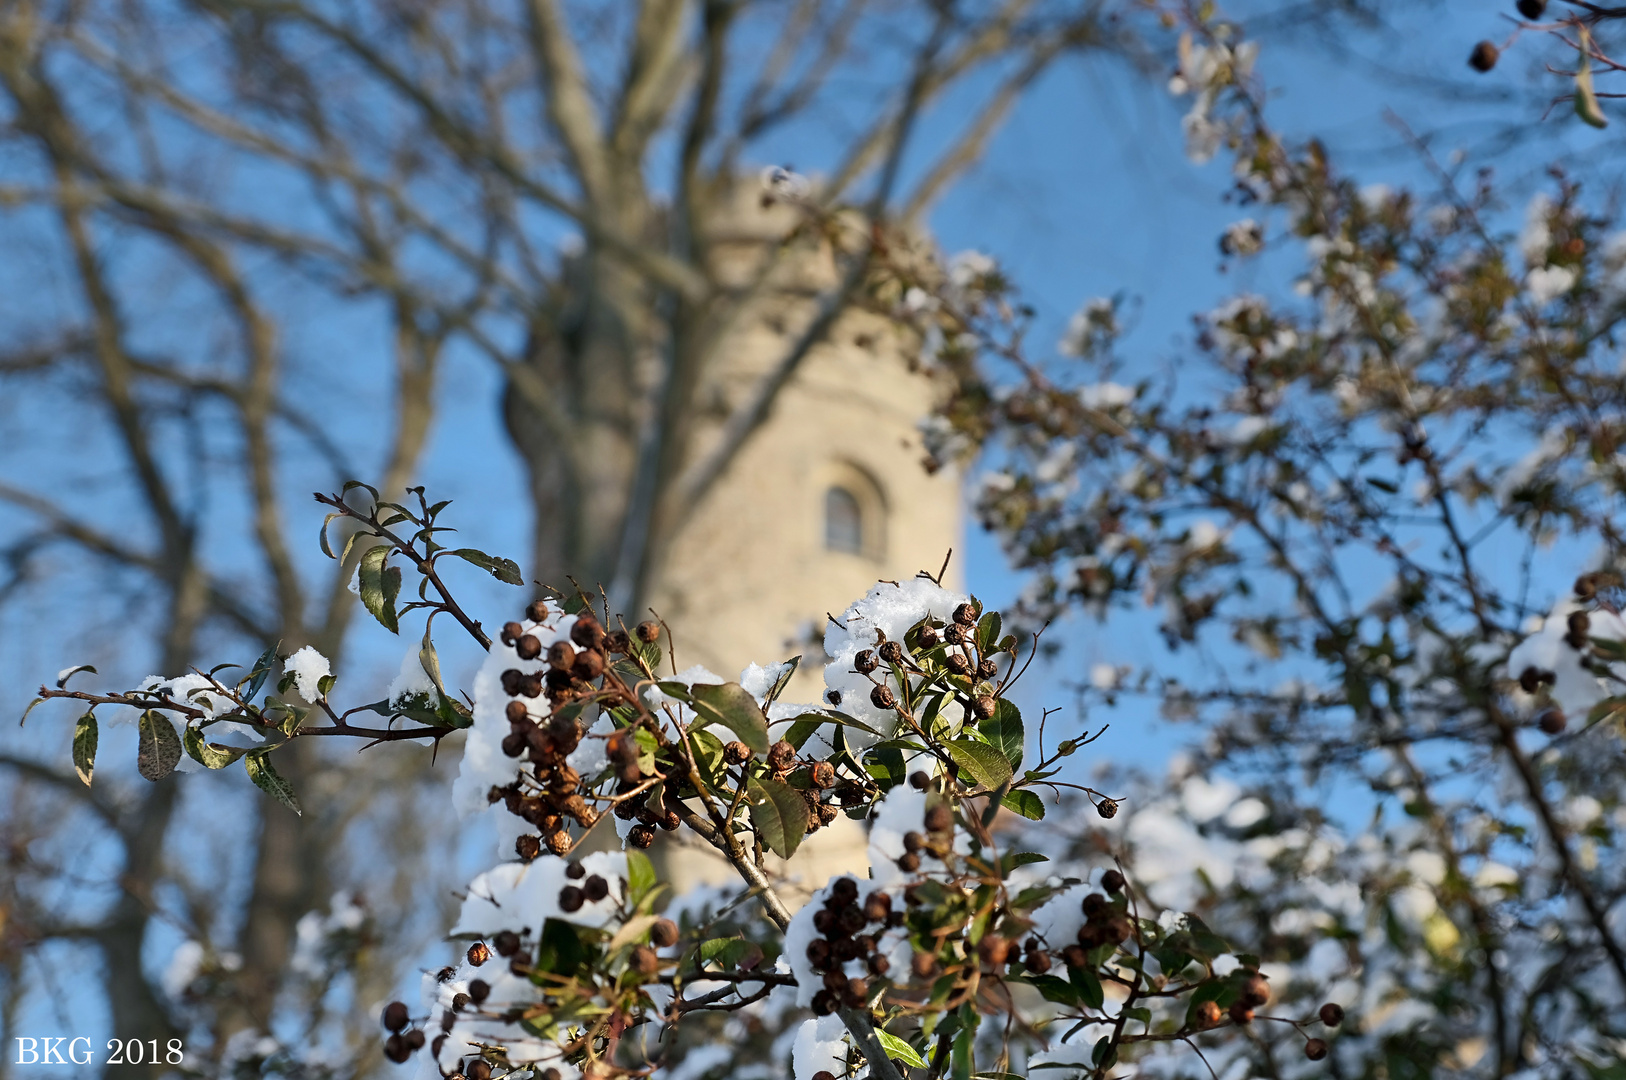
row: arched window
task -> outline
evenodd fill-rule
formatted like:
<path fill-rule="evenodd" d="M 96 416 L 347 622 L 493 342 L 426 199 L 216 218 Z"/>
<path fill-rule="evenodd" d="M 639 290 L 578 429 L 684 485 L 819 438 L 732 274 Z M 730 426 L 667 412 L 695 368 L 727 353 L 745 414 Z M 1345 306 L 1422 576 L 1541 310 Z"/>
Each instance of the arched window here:
<path fill-rule="evenodd" d="M 864 554 L 864 527 L 863 514 L 858 497 L 845 487 L 831 486 L 825 492 L 825 547 L 829 550 L 854 554 Z"/>

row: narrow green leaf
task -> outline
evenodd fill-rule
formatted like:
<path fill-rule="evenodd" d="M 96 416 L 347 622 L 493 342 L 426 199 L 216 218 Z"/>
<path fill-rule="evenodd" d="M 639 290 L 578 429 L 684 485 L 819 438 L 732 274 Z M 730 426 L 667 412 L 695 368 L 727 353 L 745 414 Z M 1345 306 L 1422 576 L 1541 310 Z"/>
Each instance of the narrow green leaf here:
<path fill-rule="evenodd" d="M 800 654 L 787 660 L 785 668 L 777 678 L 765 696 L 764 709 L 776 701 L 795 674 L 802 659 Z"/>
<path fill-rule="evenodd" d="M 698 951 L 700 960 L 704 963 L 717 963 L 726 970 L 751 970 L 758 966 L 765 957 L 759 944 L 740 937 L 710 939 L 702 943 Z"/>
<path fill-rule="evenodd" d="M 640 851 L 629 848 L 626 853 L 628 872 L 628 901 L 630 906 L 635 907 L 639 904 L 645 895 L 659 885 L 659 880 L 650 859 Z"/>
<path fill-rule="evenodd" d="M 798 792 L 785 783 L 767 778 L 752 778 L 748 781 L 747 794 L 748 811 L 753 825 L 761 835 L 763 840 L 775 854 L 787 859 L 792 856 L 806 834 L 809 817 L 806 803 Z"/>
<path fill-rule="evenodd" d="M 138 725 L 138 772 L 147 780 L 157 782 L 170 774 L 178 763 L 182 753 L 182 744 L 170 720 L 158 712 L 150 710 L 141 714 Z"/>
<path fill-rule="evenodd" d="M 97 721 L 93 712 L 88 712 L 77 721 L 73 739 L 72 750 L 73 761 L 77 775 L 86 786 L 91 785 L 98 740 L 98 732 Z"/>
<path fill-rule="evenodd" d="M 1579 61 L 1575 77 L 1574 108 L 1577 115 L 1587 124 L 1600 129 L 1606 127 L 1608 122 L 1600 108 L 1594 91 L 1590 60 L 1587 49 L 1591 36 L 1583 29 L 1581 33 L 1581 45 Z"/>
<path fill-rule="evenodd" d="M 347 494 L 352 490 L 359 488 L 367 490 L 376 503 L 379 498 L 379 493 L 377 489 L 366 483 L 355 480 L 348 480 L 342 485 L 341 495 Z"/>
<path fill-rule="evenodd" d="M 997 612 L 989 612 L 982 617 L 975 631 L 975 642 L 980 655 L 989 656 L 998 651 L 1001 627 L 1001 615 Z"/>
<path fill-rule="evenodd" d="M 100 674 L 94 666 L 86 664 L 87 665 L 78 665 L 65 670 L 61 673 L 56 681 L 56 687 L 59 689 L 64 689 L 68 681 L 73 675 L 83 671 L 87 671 L 93 674 Z"/>
<path fill-rule="evenodd" d="M 519 564 L 510 559 L 493 556 L 472 548 L 453 549 L 447 553 L 458 557 L 489 572 L 498 580 L 508 585 L 521 586 L 525 583 Z"/>
<path fill-rule="evenodd" d="M 1101 1009 L 1104 1003 L 1104 993 L 1099 980 L 1094 971 L 1087 967 L 1069 969 L 1070 979 L 1079 990 L 1081 1002 L 1088 1008 Z"/>
<path fill-rule="evenodd" d="M 319 532 L 319 543 L 321 551 L 330 558 L 338 559 L 332 550 L 328 538 L 328 527 L 334 519 L 344 516 L 341 512 L 330 512 L 325 516 Z"/>
<path fill-rule="evenodd" d="M 712 723 L 719 723 L 731 730 L 756 753 L 763 754 L 768 751 L 770 743 L 766 716 L 752 695 L 736 683 L 695 685 L 689 688 L 691 703 L 697 717 L 696 727 L 703 727 Z"/>
<path fill-rule="evenodd" d="M 945 747 L 955 762 L 985 788 L 995 790 L 1008 783 L 1014 775 L 1009 762 L 1003 754 L 986 743 L 974 739 L 964 738 L 945 743 Z"/>
<path fill-rule="evenodd" d="M 185 750 L 191 758 L 212 771 L 227 767 L 247 753 L 246 749 L 219 745 L 206 742 L 199 728 L 188 725 L 184 730 L 182 737 Z"/>
<path fill-rule="evenodd" d="M 399 633 L 397 614 L 394 609 L 394 599 L 399 590 L 400 572 L 398 568 L 386 567 L 385 562 L 391 550 L 387 545 L 378 545 L 368 549 L 363 555 L 359 569 L 359 590 L 363 604 L 378 622 L 393 633 Z M 393 571 L 393 588 L 390 580 Z"/>
<path fill-rule="evenodd" d="M 303 814 L 291 785 L 274 768 L 269 759 L 269 750 L 259 750 L 247 754 L 245 758 L 245 768 L 250 778 L 256 785 L 298 815 Z"/>
<path fill-rule="evenodd" d="M 877 1029 L 876 1034 L 888 1057 L 900 1060 L 912 1068 L 927 1068 L 927 1063 L 915 1049 L 902 1039 L 883 1030 Z"/>
<path fill-rule="evenodd" d="M 1001 856 L 999 860 L 999 870 L 1002 878 L 1007 877 L 1011 871 L 1020 866 L 1049 861 L 1049 857 L 1033 852 L 1012 852 Z"/>
<path fill-rule="evenodd" d="M 426 622 L 425 630 L 419 652 L 420 665 L 442 698 L 447 696 L 443 683 L 437 652 L 431 638 L 432 619 Z"/>
<path fill-rule="evenodd" d="M 1045 816 L 1045 807 L 1041 798 L 1034 792 L 1027 790 L 1010 791 L 1004 798 L 1001 804 L 1029 820 L 1043 820 Z"/>
<path fill-rule="evenodd" d="M 37 705 L 42 703 L 47 699 L 40 697 L 35 697 L 25 709 L 19 722 L 19 727 L 24 726 L 27 717 Z"/>
<path fill-rule="evenodd" d="M 269 675 L 276 660 L 280 644 L 280 640 L 266 649 L 256 661 L 248 679 L 248 686 L 244 696 L 244 701 L 251 702 L 261 689 Z"/>

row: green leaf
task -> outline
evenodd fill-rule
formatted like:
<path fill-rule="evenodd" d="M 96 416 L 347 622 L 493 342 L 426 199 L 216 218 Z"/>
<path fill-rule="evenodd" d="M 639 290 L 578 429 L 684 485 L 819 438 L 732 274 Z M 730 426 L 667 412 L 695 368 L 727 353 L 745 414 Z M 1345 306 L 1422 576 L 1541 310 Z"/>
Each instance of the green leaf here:
<path fill-rule="evenodd" d="M 1034 792 L 1027 790 L 1019 790 L 1008 793 L 1003 800 L 1003 806 L 1031 820 L 1043 820 L 1045 816 L 1045 807 L 1041 798 Z"/>
<path fill-rule="evenodd" d="M 1608 122 L 1600 108 L 1594 91 L 1590 60 L 1587 49 L 1590 36 L 1583 28 L 1581 32 L 1581 45 L 1579 62 L 1575 77 L 1574 108 L 1577 115 L 1587 124 L 1600 129 L 1606 127 Z"/>
<path fill-rule="evenodd" d="M 980 621 L 975 631 L 975 644 L 980 654 L 986 657 L 997 651 L 1000 638 L 1001 618 L 999 612 L 987 612 Z"/>
<path fill-rule="evenodd" d="M 398 568 L 385 566 L 385 562 L 392 549 L 386 545 L 376 545 L 363 554 L 359 569 L 359 591 L 364 606 L 384 627 L 394 633 L 399 633 L 397 614 L 393 605 L 400 588 L 401 574 Z"/>
<path fill-rule="evenodd" d="M 1024 976 L 1023 980 L 1036 988 L 1045 1000 L 1064 1005 L 1076 1007 L 1080 1002 L 1080 991 L 1076 985 L 1053 975 Z"/>
<path fill-rule="evenodd" d="M 302 811 L 291 785 L 274 768 L 269 759 L 270 750 L 259 750 L 247 754 L 245 758 L 245 767 L 249 776 L 255 784 L 295 813 L 302 816 Z"/>
<path fill-rule="evenodd" d="M 782 858 L 788 859 L 793 855 L 806 833 L 809 819 L 807 806 L 800 794 L 785 783 L 767 778 L 751 778 L 748 782 L 746 799 L 751 822 L 770 849 Z"/>
<path fill-rule="evenodd" d="M 341 495 L 347 494 L 352 490 L 359 488 L 367 490 L 376 503 L 379 499 L 379 494 L 378 490 L 370 485 L 360 481 L 354 480 L 348 480 L 344 482 L 341 491 Z"/>
<path fill-rule="evenodd" d="M 999 870 L 1002 878 L 1007 877 L 1012 870 L 1021 866 L 1050 861 L 1048 857 L 1034 852 L 1012 852 L 999 857 Z"/>
<path fill-rule="evenodd" d="M 518 563 L 510 559 L 493 556 L 472 548 L 453 549 L 448 554 L 458 557 L 489 572 L 498 580 L 508 585 L 521 586 L 525 583 Z"/>
<path fill-rule="evenodd" d="M 968 773 L 980 784 L 991 791 L 1011 782 L 1013 771 L 1009 762 L 1003 754 L 986 743 L 974 739 L 964 738 L 946 743 L 945 748 L 962 770 Z"/>
<path fill-rule="evenodd" d="M 142 713 L 138 725 L 138 772 L 147 780 L 157 782 L 170 774 L 176 766 L 182 753 L 182 744 L 170 720 L 158 712 L 150 710 Z"/>
<path fill-rule="evenodd" d="M 321 550 L 327 557 L 337 559 L 338 557 L 333 552 L 328 540 L 328 527 L 335 518 L 346 516 L 341 512 L 329 512 L 325 517 L 319 532 L 319 545 Z"/>
<path fill-rule="evenodd" d="M 994 715 L 978 724 L 978 729 L 985 739 L 1005 756 L 1013 771 L 1021 769 L 1024 753 L 1024 730 L 1020 712 L 1012 702 L 998 698 Z M 996 614 L 989 617 L 998 618 Z"/>
<path fill-rule="evenodd" d="M 777 699 L 794 676 L 802 659 L 801 654 L 788 659 L 785 663 L 785 667 L 765 696 L 764 703 L 764 708 L 772 704 Z"/>
<path fill-rule="evenodd" d="M 73 761 L 77 775 L 86 786 L 91 785 L 98 740 L 98 725 L 93 712 L 88 712 L 77 721 L 73 739 L 72 750 Z"/>
<path fill-rule="evenodd" d="M 1589 726 L 1597 723 L 1626 706 L 1626 696 L 1613 696 L 1604 699 L 1596 704 L 1588 713 L 1586 721 Z"/>
<path fill-rule="evenodd" d="M 695 685 L 689 688 L 690 702 L 697 716 L 696 727 L 703 727 L 712 723 L 719 723 L 731 730 L 756 753 L 765 755 L 770 745 L 766 716 L 752 695 L 736 683 Z"/>
<path fill-rule="evenodd" d="M 1086 967 L 1069 969 L 1069 977 L 1079 991 L 1080 1000 L 1084 1006 L 1094 1009 L 1102 1009 L 1104 1002 L 1104 993 L 1098 977 L 1093 970 Z"/>
<path fill-rule="evenodd" d="M 182 736 L 185 750 L 191 758 L 212 771 L 227 767 L 247 753 L 246 749 L 209 743 L 204 740 L 201 730 L 189 725 L 184 730 Z"/>
<path fill-rule="evenodd" d="M 750 970 L 759 965 L 765 956 L 758 943 L 739 937 L 713 939 L 703 942 L 698 949 L 700 960 L 705 963 L 717 963 L 727 970 L 739 969 Z"/>
<path fill-rule="evenodd" d="M 926 1068 L 927 1064 L 917 1051 L 902 1039 L 883 1030 L 877 1029 L 876 1034 L 888 1057 L 900 1060 L 912 1068 Z"/>
<path fill-rule="evenodd" d="M 56 681 L 56 688 L 63 689 L 70 678 L 75 674 L 83 671 L 87 671 L 93 674 L 100 674 L 95 667 L 87 664 L 88 665 L 77 665 L 66 670 L 60 675 Z"/>
<path fill-rule="evenodd" d="M 37 705 L 42 703 L 47 699 L 40 697 L 35 697 L 25 709 L 19 722 L 20 727 L 24 725 L 27 717 Z"/>
<path fill-rule="evenodd" d="M 432 619 L 427 621 L 419 653 L 420 666 L 438 692 L 443 697 L 447 696 L 443 683 L 437 653 L 431 638 Z"/>
<path fill-rule="evenodd" d="M 256 661 L 248 679 L 248 686 L 244 696 L 244 702 L 251 702 L 261 689 L 269 675 L 276 660 L 280 644 L 280 640 L 266 649 Z"/>
<path fill-rule="evenodd" d="M 629 848 L 626 852 L 628 875 L 628 897 L 629 905 L 635 908 L 648 893 L 659 885 L 659 880 L 651 861 L 640 851 Z"/>
<path fill-rule="evenodd" d="M 871 749 L 864 757 L 863 762 L 865 768 L 873 778 L 888 786 L 903 782 L 906 778 L 907 768 L 902 750 L 896 746 L 879 746 Z"/>

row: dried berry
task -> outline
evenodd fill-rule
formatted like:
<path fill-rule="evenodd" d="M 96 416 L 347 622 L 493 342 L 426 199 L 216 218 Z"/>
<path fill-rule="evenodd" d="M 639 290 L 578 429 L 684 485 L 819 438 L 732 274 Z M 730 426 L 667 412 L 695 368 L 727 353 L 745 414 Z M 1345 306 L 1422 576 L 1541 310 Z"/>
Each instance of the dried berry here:
<path fill-rule="evenodd" d="M 586 868 L 578 861 L 572 861 L 568 862 L 565 871 L 566 877 L 571 880 L 579 880 L 586 876 Z"/>
<path fill-rule="evenodd" d="M 806 956 L 815 971 L 823 971 L 831 960 L 832 950 L 830 942 L 822 938 L 817 938 L 810 942 L 806 950 Z"/>
<path fill-rule="evenodd" d="M 1319 1018 L 1324 1025 L 1331 1027 L 1337 1027 L 1342 1023 L 1345 1017 L 1345 1011 L 1341 1005 L 1334 1003 L 1326 1003 L 1319 1009 Z"/>
<path fill-rule="evenodd" d="M 595 902 L 602 900 L 608 895 L 609 889 L 607 881 L 601 876 L 595 874 L 587 878 L 582 887 L 583 894 L 588 901 Z"/>
<path fill-rule="evenodd" d="M 472 999 L 468 993 L 464 992 L 459 992 L 453 996 L 452 1003 L 452 1008 L 454 1011 L 461 1012 L 467 1007 Z"/>
<path fill-rule="evenodd" d="M 518 857 L 525 862 L 531 862 L 540 855 L 542 847 L 541 837 L 533 834 L 525 834 L 518 837 L 515 842 L 515 850 Z"/>
<path fill-rule="evenodd" d="M 842 695 L 840 691 L 836 689 L 828 689 L 824 696 L 827 703 L 833 706 L 839 707 L 842 702 Z"/>
<path fill-rule="evenodd" d="M 519 657 L 524 660 L 533 660 L 541 655 L 542 647 L 539 639 L 533 635 L 527 634 L 520 637 L 516 643 L 516 651 Z"/>
<path fill-rule="evenodd" d="M 922 627 L 919 633 L 920 646 L 925 649 L 935 648 L 941 642 L 941 635 L 935 627 L 928 625 Z"/>
<path fill-rule="evenodd" d="M 849 978 L 846 989 L 846 1003 L 851 1007 L 857 1007 L 868 996 L 869 990 L 868 982 L 862 978 Z"/>
<path fill-rule="evenodd" d="M 530 621 L 539 623 L 545 621 L 550 613 L 550 609 L 544 600 L 536 599 L 529 604 L 526 609 L 526 616 Z"/>
<path fill-rule="evenodd" d="M 864 913 L 871 922 L 885 922 L 892 910 L 892 900 L 888 894 L 878 891 L 870 893 L 865 899 L 864 906 Z"/>
<path fill-rule="evenodd" d="M 817 1016 L 824 1016 L 833 1014 L 838 1009 L 838 1000 L 833 994 L 826 990 L 820 990 L 814 996 L 811 1003 L 812 1012 Z"/>
<path fill-rule="evenodd" d="M 971 671 L 971 660 L 962 653 L 956 652 L 949 654 L 945 662 L 950 672 L 956 675 L 965 676 Z"/>
<path fill-rule="evenodd" d="M 1222 1010 L 1216 1001 L 1206 1001 L 1199 1004 L 1196 1008 L 1194 1018 L 1195 1026 L 1200 1029 L 1212 1028 L 1221 1022 L 1223 1015 Z"/>
<path fill-rule="evenodd" d="M 635 847 L 642 849 L 646 849 L 652 846 L 654 838 L 654 830 L 644 825 L 639 825 L 631 829 L 628 835 L 629 842 Z"/>
<path fill-rule="evenodd" d="M 576 655 L 575 662 L 571 669 L 574 676 L 584 681 L 590 681 L 598 678 L 604 673 L 605 661 L 604 654 L 596 650 L 584 650 Z"/>
<path fill-rule="evenodd" d="M 573 643 L 582 648 L 594 648 L 601 644 L 605 637 L 606 633 L 595 617 L 588 613 L 582 613 L 571 628 L 570 638 Z"/>
<path fill-rule="evenodd" d="M 504 755 L 511 758 L 516 758 L 526 751 L 528 744 L 528 737 L 526 733 L 520 732 L 511 732 L 501 740 L 501 749 Z"/>
<path fill-rule="evenodd" d="M 409 1021 L 409 1012 L 407 1006 L 401 1001 L 392 1001 L 383 1009 L 382 1021 L 385 1028 L 392 1032 L 399 1032 L 406 1027 Z"/>
<path fill-rule="evenodd" d="M 560 892 L 558 902 L 560 909 L 567 913 L 573 913 L 581 909 L 585 900 L 585 896 L 582 889 L 572 885 L 563 887 Z"/>
<path fill-rule="evenodd" d="M 1542 682 L 1542 670 L 1532 666 L 1528 666 L 1523 669 L 1518 677 L 1519 686 L 1526 694 L 1535 694 Z"/>
<path fill-rule="evenodd" d="M 512 647 L 523 633 L 523 628 L 521 624 L 515 621 L 509 621 L 504 624 L 501 631 L 500 638 L 503 644 Z"/>
<path fill-rule="evenodd" d="M 998 667 L 996 662 L 991 659 L 984 659 L 978 663 L 976 671 L 978 677 L 985 680 L 993 678 L 998 673 Z"/>
<path fill-rule="evenodd" d="M 1030 974 L 1043 974 L 1049 971 L 1052 965 L 1050 955 L 1042 949 L 1028 954 L 1024 960 L 1024 967 Z"/>
<path fill-rule="evenodd" d="M 909 831 L 904 834 L 903 841 L 906 852 L 912 853 L 916 853 L 921 850 L 924 845 L 925 841 L 924 837 L 919 832 Z"/>
<path fill-rule="evenodd" d="M 657 622 L 646 620 L 638 624 L 635 629 L 635 633 L 640 641 L 646 644 L 652 644 L 660 638 L 661 628 Z"/>
<path fill-rule="evenodd" d="M 504 691 L 509 697 L 517 696 L 520 691 L 521 680 L 523 679 L 523 673 L 516 669 L 508 669 L 502 672 L 500 679 Z"/>
<path fill-rule="evenodd" d="M 1542 711 L 1538 719 L 1539 728 L 1547 735 L 1557 735 L 1563 733 L 1567 725 L 1567 718 L 1562 709 L 1551 707 Z"/>
<path fill-rule="evenodd" d="M 468 992 L 471 1000 L 477 1005 L 482 1004 L 490 994 L 490 984 L 481 979 L 474 979 L 468 985 Z"/>
<path fill-rule="evenodd" d="M 638 945 L 633 948 L 629 957 L 629 963 L 633 970 L 646 977 L 652 976 L 658 973 L 660 963 L 659 958 L 654 949 L 644 945 Z"/>
<path fill-rule="evenodd" d="M 796 754 L 794 746 L 786 740 L 778 740 L 770 747 L 768 755 L 768 765 L 777 771 L 782 771 L 788 769 Z"/>
<path fill-rule="evenodd" d="M 965 643 L 967 639 L 967 630 L 957 623 L 950 623 L 943 630 L 944 641 L 951 645 L 957 645 Z"/>
<path fill-rule="evenodd" d="M 651 943 L 658 948 L 665 948 L 675 944 L 679 937 L 679 927 L 673 920 L 666 918 L 661 918 L 651 927 L 650 934 Z"/>
<path fill-rule="evenodd" d="M 911 961 L 911 970 L 914 977 L 923 979 L 931 976 L 937 968 L 936 956 L 930 953 L 915 953 Z"/>
<path fill-rule="evenodd" d="M 877 648 L 881 659 L 891 664 L 901 664 L 904 660 L 904 651 L 901 643 L 896 641 L 885 641 Z"/>
<path fill-rule="evenodd" d="M 658 827 L 664 831 L 672 832 L 677 830 L 681 824 L 681 818 L 678 812 L 674 810 L 667 810 L 659 819 L 657 823 Z"/>
<path fill-rule="evenodd" d="M 923 770 L 916 770 L 910 774 L 909 779 L 910 785 L 917 790 L 925 790 L 930 783 L 930 776 Z"/>
<path fill-rule="evenodd" d="M 899 869 L 907 873 L 912 873 L 918 870 L 920 866 L 921 860 L 919 855 L 911 852 L 907 852 L 898 858 L 896 863 Z"/>
<path fill-rule="evenodd" d="M 1101 925 L 1101 934 L 1104 942 L 1116 945 L 1122 944 L 1131 935 L 1132 927 L 1128 919 L 1122 915 L 1105 920 Z"/>
<path fill-rule="evenodd" d="M 974 626 L 977 620 L 977 610 L 969 601 L 956 606 L 952 616 L 955 623 L 964 627 Z"/>
<path fill-rule="evenodd" d="M 924 822 L 925 828 L 931 832 L 943 832 L 952 828 L 953 822 L 953 812 L 947 804 L 940 802 L 929 807 L 925 813 Z"/>
<path fill-rule="evenodd" d="M 836 1080 L 834 1074 L 827 1070 L 822 1070 L 813 1074 L 812 1080 Z"/>
<path fill-rule="evenodd" d="M 1312 1038 L 1305 1043 L 1305 1053 L 1307 1058 L 1312 1061 L 1319 1061 L 1325 1058 L 1328 1052 L 1328 1045 L 1324 1040 L 1317 1038 Z"/>
<path fill-rule="evenodd" d="M 491 951 L 484 942 L 474 942 L 467 951 L 466 958 L 471 965 L 477 967 L 482 966 L 490 959 Z"/>
<path fill-rule="evenodd" d="M 518 935 L 512 931 L 505 930 L 498 933 L 493 940 L 497 953 L 504 958 L 511 957 L 518 951 L 520 944 Z"/>
<path fill-rule="evenodd" d="M 1111 799 L 1103 799 L 1095 806 L 1100 817 L 1104 819 L 1111 819 L 1115 817 L 1119 809 L 1119 804 L 1115 801 Z"/>
<path fill-rule="evenodd" d="M 824 973 L 822 977 L 824 988 L 838 994 L 846 990 L 849 980 L 848 976 L 838 968 Z"/>
<path fill-rule="evenodd" d="M 1115 894 L 1121 891 L 1125 884 L 1125 879 L 1122 873 L 1115 869 L 1111 869 L 1102 874 L 1101 885 L 1107 892 Z"/>
<path fill-rule="evenodd" d="M 1270 999 L 1271 993 L 1268 981 L 1261 975 L 1255 973 L 1248 977 L 1241 985 L 1239 999 L 1251 1007 L 1258 1007 L 1267 1004 Z"/>
<path fill-rule="evenodd" d="M 1088 962 L 1087 953 L 1082 945 L 1073 944 L 1065 947 L 1062 951 L 1063 960 L 1069 968 L 1084 968 Z"/>
<path fill-rule="evenodd" d="M 976 698 L 973 708 L 975 715 L 980 719 L 988 719 L 994 716 L 998 705 L 993 697 L 985 695 Z"/>
<path fill-rule="evenodd" d="M 854 656 L 854 667 L 859 673 L 868 674 L 874 671 L 879 666 L 875 654 L 870 650 L 861 650 Z"/>
<path fill-rule="evenodd" d="M 465 1070 L 466 1080 L 491 1080 L 491 1066 L 484 1060 L 476 1059 Z"/>
<path fill-rule="evenodd" d="M 1081 901 L 1081 912 L 1089 919 L 1099 918 L 1109 910 L 1110 905 L 1105 896 L 1099 893 L 1089 893 Z"/>
<path fill-rule="evenodd" d="M 630 652 L 630 640 L 628 634 L 623 630 L 615 630 L 607 634 L 603 646 L 605 651 L 613 655 L 622 655 Z"/>
<path fill-rule="evenodd" d="M 403 1063 L 409 1059 L 411 1052 L 406 1045 L 405 1041 L 400 1034 L 392 1034 L 385 1040 L 384 1055 L 391 1061 L 398 1064 Z"/>
<path fill-rule="evenodd" d="M 1482 73 L 1492 70 L 1496 64 L 1499 57 L 1499 50 L 1493 43 L 1487 40 L 1482 40 L 1474 46 L 1469 59 L 1469 66 L 1475 70 Z"/>
<path fill-rule="evenodd" d="M 1229 1007 L 1228 1013 L 1232 1021 L 1241 1025 L 1251 1024 L 1254 1016 L 1254 1011 L 1239 999 Z"/>
<path fill-rule="evenodd" d="M 511 725 L 521 725 L 529 722 L 529 709 L 523 702 L 515 700 L 509 702 L 505 708 L 505 716 Z"/>
<path fill-rule="evenodd" d="M 820 789 L 826 789 L 832 787 L 836 780 L 834 767 L 828 761 L 820 761 L 813 764 L 810 770 L 810 780 L 813 786 Z"/>
<path fill-rule="evenodd" d="M 885 976 L 891 966 L 887 957 L 880 955 L 871 956 L 867 961 L 867 966 L 872 975 L 879 976 Z"/>
<path fill-rule="evenodd" d="M 730 765 L 739 765 L 752 760 L 753 754 L 749 746 L 742 741 L 735 740 L 726 744 L 724 748 L 724 758 Z"/>
<path fill-rule="evenodd" d="M 551 853 L 560 856 L 564 855 L 572 848 L 572 842 L 569 833 L 564 829 L 560 829 L 546 836 L 545 843 Z"/>
<path fill-rule="evenodd" d="M 1011 949 L 1011 944 L 1009 940 L 998 935 L 991 934 L 983 937 L 977 946 L 978 957 L 987 967 L 996 968 L 1002 967 L 1007 963 Z"/>
<path fill-rule="evenodd" d="M 1521 16 L 1529 20 L 1538 20 L 1544 15 L 1548 0 L 1518 0 L 1516 6 Z"/>

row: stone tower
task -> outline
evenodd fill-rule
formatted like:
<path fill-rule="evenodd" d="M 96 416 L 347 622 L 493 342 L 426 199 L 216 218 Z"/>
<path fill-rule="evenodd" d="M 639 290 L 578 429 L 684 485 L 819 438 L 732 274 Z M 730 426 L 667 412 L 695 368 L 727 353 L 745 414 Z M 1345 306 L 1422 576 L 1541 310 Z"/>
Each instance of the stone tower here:
<path fill-rule="evenodd" d="M 810 353 L 780 393 L 770 416 L 674 539 L 650 605 L 674 628 L 679 668 L 700 664 L 730 680 L 748 663 L 770 664 L 800 654 L 804 663 L 781 700 L 813 703 L 821 700 L 825 614 L 838 613 L 878 582 L 938 572 L 950 548 L 960 546 L 960 477 L 950 469 L 928 476 L 917 426 L 932 404 L 930 383 L 911 371 L 884 319 L 852 311 Z M 835 271 L 828 252 L 813 246 L 790 253 L 776 287 L 731 336 L 708 393 L 722 406 L 737 405 L 812 316 L 811 288 L 833 284 Z M 726 265 L 744 278 L 799 219 L 791 207 L 762 208 L 753 190 L 740 196 L 730 220 Z M 791 866 L 807 888 L 863 856 L 860 828 L 843 817 L 809 839 Z M 720 864 L 700 872 L 694 860 L 665 859 L 675 885 L 729 873 Z M 957 587 L 960 564 L 952 560 L 944 584 Z"/>

